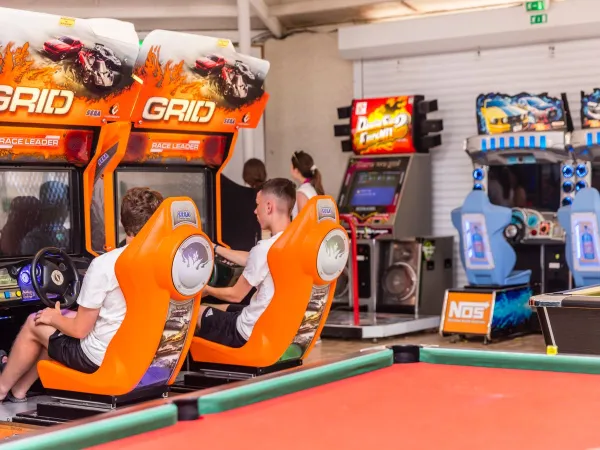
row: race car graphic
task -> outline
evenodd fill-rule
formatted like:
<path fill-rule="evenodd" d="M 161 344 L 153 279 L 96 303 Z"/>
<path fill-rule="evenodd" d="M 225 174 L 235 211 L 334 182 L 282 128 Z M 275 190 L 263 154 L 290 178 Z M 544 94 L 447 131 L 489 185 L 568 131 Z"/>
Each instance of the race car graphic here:
<path fill-rule="evenodd" d="M 489 133 L 517 132 L 522 130 L 528 124 L 528 112 L 516 106 L 511 105 L 505 101 L 498 99 L 486 99 L 481 110 L 481 112 L 486 124 Z"/>
<path fill-rule="evenodd" d="M 197 71 L 203 74 L 207 74 L 216 72 L 225 66 L 226 62 L 224 58 L 218 55 L 213 54 L 205 57 L 204 56 L 197 59 L 195 63 L 195 67 Z"/>
<path fill-rule="evenodd" d="M 102 44 L 96 43 L 94 47 L 94 51 L 105 61 L 108 68 L 118 71 L 122 68 L 122 61 L 117 57 L 112 49 Z"/>
<path fill-rule="evenodd" d="M 44 42 L 43 49 L 47 54 L 53 58 L 63 60 L 68 57 L 72 57 L 78 54 L 78 53 L 83 47 L 83 43 L 78 39 L 68 36 L 62 36 Z"/>
<path fill-rule="evenodd" d="M 556 106 L 537 97 L 523 97 L 518 99 L 517 103 L 519 107 L 529 112 L 535 118 L 534 123 L 541 122 L 539 121 L 550 122 L 559 115 Z"/>
<path fill-rule="evenodd" d="M 93 88 L 104 89 L 113 87 L 118 82 L 119 73 L 110 69 L 107 64 L 105 59 L 98 53 L 93 50 L 85 48 L 78 53 L 77 63 L 81 73 L 81 78 L 84 85 L 89 88 Z"/>

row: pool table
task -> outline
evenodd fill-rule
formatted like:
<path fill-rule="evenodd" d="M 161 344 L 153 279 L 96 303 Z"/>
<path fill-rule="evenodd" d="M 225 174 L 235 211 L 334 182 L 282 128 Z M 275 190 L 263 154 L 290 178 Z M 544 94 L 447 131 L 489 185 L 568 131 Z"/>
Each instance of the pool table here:
<path fill-rule="evenodd" d="M 247 448 L 303 450 L 309 445 L 314 448 L 445 449 L 496 449 L 517 448 L 540 449 L 600 449 L 600 433 L 595 429 L 597 413 L 600 409 L 600 358 L 592 357 L 512 353 L 409 346 L 396 346 L 369 350 L 334 361 L 310 365 L 222 387 L 161 400 L 125 409 L 105 416 L 51 428 L 7 443 L 5 449 L 81 448 L 137 450 L 183 448 L 241 449 Z"/>

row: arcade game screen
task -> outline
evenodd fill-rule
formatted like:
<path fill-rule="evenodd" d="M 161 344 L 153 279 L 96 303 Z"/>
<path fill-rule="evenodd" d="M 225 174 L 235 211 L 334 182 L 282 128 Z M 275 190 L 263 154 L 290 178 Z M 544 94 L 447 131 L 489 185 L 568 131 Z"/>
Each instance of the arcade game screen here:
<path fill-rule="evenodd" d="M 353 207 L 368 206 L 387 206 L 392 204 L 399 185 L 404 179 L 404 171 L 362 171 L 354 174 L 353 180 L 350 189 L 350 195 L 346 205 Z"/>
<path fill-rule="evenodd" d="M 488 194 L 491 202 L 499 206 L 529 208 L 535 209 L 543 212 L 548 211 L 557 211 L 560 206 L 560 164 L 523 164 L 510 166 L 490 166 L 488 177 Z"/>
<path fill-rule="evenodd" d="M 42 248 L 51 246 L 60 248 L 71 254 L 75 251 L 72 229 L 72 208 L 70 199 L 71 181 L 71 174 L 69 170 L 44 171 L 10 169 L 12 170 L 0 170 L 0 256 L 11 257 L 32 256 Z"/>
<path fill-rule="evenodd" d="M 122 199 L 127 190 L 134 187 L 146 186 L 161 193 L 165 197 L 189 196 L 195 203 L 201 216 L 202 229 L 208 236 L 212 236 L 212 223 L 208 220 L 211 209 L 210 200 L 207 195 L 208 191 L 207 184 L 207 170 L 198 170 L 193 172 L 175 171 L 138 171 L 119 169 L 116 173 L 116 182 L 118 187 L 117 212 L 118 213 Z M 117 213 L 118 228 L 117 241 L 121 242 L 126 237 Z"/>

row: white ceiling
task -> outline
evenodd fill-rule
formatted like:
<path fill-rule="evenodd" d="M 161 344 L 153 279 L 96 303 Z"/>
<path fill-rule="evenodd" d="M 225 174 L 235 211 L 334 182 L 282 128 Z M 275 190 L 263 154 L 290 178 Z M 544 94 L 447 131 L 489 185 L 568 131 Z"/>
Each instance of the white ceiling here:
<path fill-rule="evenodd" d="M 394 1 L 360 0 L 248 0 L 252 7 L 252 30 L 267 31 L 279 36 L 293 30 L 312 27 L 416 17 L 421 15 L 460 12 L 477 8 L 500 7 L 522 7 L 523 2 L 511 0 L 416 0 Z M 237 0 L 172 0 L 168 3 L 164 0 L 1 0 L 0 6 L 82 18 L 107 17 L 126 20 L 134 23 L 138 31 L 143 32 L 158 28 L 174 30 L 199 32 L 237 29 Z"/>

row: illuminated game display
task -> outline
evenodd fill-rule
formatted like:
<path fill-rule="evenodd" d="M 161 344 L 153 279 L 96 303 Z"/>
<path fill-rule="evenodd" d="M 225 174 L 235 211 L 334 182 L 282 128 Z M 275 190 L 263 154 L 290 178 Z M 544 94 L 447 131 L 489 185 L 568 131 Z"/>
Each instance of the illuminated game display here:
<path fill-rule="evenodd" d="M 346 221 L 351 221 L 357 236 L 357 288 L 351 288 L 354 275 L 347 273 L 339 279 L 335 310 L 330 314 L 323 336 L 342 337 L 376 338 L 436 327 L 439 323 L 439 313 L 445 287 L 451 285 L 452 271 L 452 238 L 431 236 L 431 163 L 429 149 L 440 145 L 441 139 L 437 133 L 443 129 L 442 121 L 427 119 L 426 114 L 437 110 L 437 101 L 425 101 L 424 96 L 397 96 L 384 98 L 354 100 L 350 109 L 350 140 L 354 154 L 349 160 L 338 199 L 338 206 Z M 354 308 L 353 315 L 346 310 L 350 304 Z M 364 309 L 359 315 L 357 308 Z"/>

